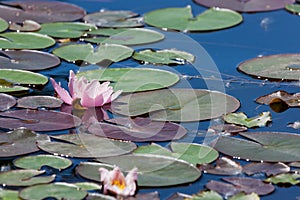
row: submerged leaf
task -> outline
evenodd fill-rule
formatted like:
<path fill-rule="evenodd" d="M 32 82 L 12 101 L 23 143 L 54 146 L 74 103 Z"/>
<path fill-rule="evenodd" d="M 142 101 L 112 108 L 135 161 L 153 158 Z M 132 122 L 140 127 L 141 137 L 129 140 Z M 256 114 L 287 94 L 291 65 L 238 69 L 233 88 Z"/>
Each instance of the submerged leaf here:
<path fill-rule="evenodd" d="M 232 113 L 228 114 L 223 117 L 226 122 L 245 126 L 249 128 L 256 127 L 261 127 L 266 126 L 267 123 L 271 121 L 271 117 L 270 112 L 262 112 L 260 115 L 255 117 L 249 118 L 243 113 Z"/>

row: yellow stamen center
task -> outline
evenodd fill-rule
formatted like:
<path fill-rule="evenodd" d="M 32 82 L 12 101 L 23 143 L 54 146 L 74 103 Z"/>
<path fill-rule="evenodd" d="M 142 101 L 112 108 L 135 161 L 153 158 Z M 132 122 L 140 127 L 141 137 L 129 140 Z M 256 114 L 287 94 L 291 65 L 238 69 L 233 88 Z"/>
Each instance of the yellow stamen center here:
<path fill-rule="evenodd" d="M 124 181 L 120 180 L 113 180 L 112 183 L 112 185 L 114 185 L 118 187 L 119 189 L 123 190 L 125 187 L 126 186 Z"/>

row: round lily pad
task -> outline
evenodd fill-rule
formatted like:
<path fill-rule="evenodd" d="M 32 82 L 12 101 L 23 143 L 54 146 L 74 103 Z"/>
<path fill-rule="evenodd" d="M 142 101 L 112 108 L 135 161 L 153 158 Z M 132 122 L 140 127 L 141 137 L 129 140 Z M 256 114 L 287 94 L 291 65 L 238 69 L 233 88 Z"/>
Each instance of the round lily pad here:
<path fill-rule="evenodd" d="M 21 23 L 26 20 L 32 20 L 41 23 L 53 22 L 62 21 L 73 21 L 81 19 L 85 14 L 85 10 L 73 4 L 55 1 L 32 1 L 10 1 L 2 2 L 0 9 L 1 16 L 7 21 Z"/>
<path fill-rule="evenodd" d="M 234 11 L 228 9 L 218 8 L 211 8 L 198 15 L 194 17 L 192 14 L 191 6 L 180 8 L 166 8 L 153 11 L 149 12 L 144 15 L 144 21 L 149 25 L 165 29 L 168 29 L 184 31 L 211 31 L 215 30 L 222 29 L 234 26 L 242 22 L 243 18 L 240 14 Z"/>
<path fill-rule="evenodd" d="M 95 79 L 101 81 L 108 81 L 112 82 L 111 84 L 114 88 L 114 90 L 121 90 L 124 92 L 137 92 L 149 90 L 153 90 L 168 87 L 178 82 L 180 77 L 178 75 L 168 71 L 155 69 L 145 68 L 109 68 L 104 70 L 93 70 L 81 72 L 76 75 L 79 76 L 85 76 L 89 80 Z"/>
<path fill-rule="evenodd" d="M 36 131 L 49 131 L 62 130 L 76 127 L 81 124 L 81 119 L 73 115 L 61 112 L 52 111 L 44 110 L 14 110 L 12 111 L 0 112 L 0 127 L 8 129 L 14 129 L 20 127 L 25 127 L 31 130 Z"/>
<path fill-rule="evenodd" d="M 55 97 L 49 96 L 25 96 L 27 97 L 23 97 L 17 100 L 17 107 L 33 109 L 42 108 L 60 108 L 63 103 L 64 102 L 60 99 Z"/>
<path fill-rule="evenodd" d="M 72 161 L 66 158 L 61 157 L 57 156 L 49 155 L 35 155 L 37 156 L 32 156 L 22 157 L 17 159 L 13 161 L 13 164 L 17 167 L 25 169 L 32 169 L 39 170 L 44 166 L 49 166 L 56 169 L 61 170 L 67 168 L 72 165 Z"/>
<path fill-rule="evenodd" d="M 5 31 L 8 27 L 9 26 L 7 22 L 8 21 L 3 20 L 5 19 L 0 18 L 0 32 L 1 32 Z"/>
<path fill-rule="evenodd" d="M 201 176 L 201 172 L 196 168 L 188 163 L 180 160 L 168 157 L 155 155 L 123 155 L 123 156 L 103 158 L 101 161 L 102 162 L 110 164 L 110 165 L 92 162 L 83 162 L 76 168 L 76 172 L 85 178 L 90 179 L 96 181 L 100 181 L 99 176 L 99 167 L 104 167 L 110 169 L 115 165 L 120 167 L 123 172 L 129 172 L 132 168 L 137 167 L 138 169 L 138 185 L 141 186 L 157 187 L 177 185 L 180 184 L 192 182 L 196 180 Z"/>
<path fill-rule="evenodd" d="M 52 38 L 48 36 L 37 33 L 27 32 L 6 32 L 8 33 L 4 33 L 0 34 L 0 48 L 5 49 L 41 49 L 49 47 L 55 44 L 55 40 Z"/>
<path fill-rule="evenodd" d="M 2 172 L 0 174 L 0 183 L 1 185 L 12 186 L 29 186 L 37 184 L 47 183 L 51 182 L 55 179 L 55 175 L 49 176 L 43 176 L 35 177 L 42 174 L 46 171 L 41 171 L 29 169 L 23 169 L 21 170 L 14 170 Z"/>
<path fill-rule="evenodd" d="M 100 27 L 115 28 L 136 27 L 144 26 L 141 22 L 140 18 L 133 18 L 139 15 L 130 11 L 122 11 L 124 10 L 118 11 L 112 11 L 106 10 L 98 12 L 89 14 L 84 17 L 84 20 L 88 23 L 95 24 L 95 25 Z"/>
<path fill-rule="evenodd" d="M 45 23 L 41 25 L 41 29 L 39 32 L 39 33 L 48 35 L 52 37 L 59 38 L 77 38 L 81 37 L 84 33 L 90 30 L 95 28 L 94 25 L 84 23 L 76 22 L 56 22 L 54 23 Z"/>
<path fill-rule="evenodd" d="M 174 121 L 178 122 L 183 121 L 194 121 L 205 120 L 219 117 L 227 113 L 235 111 L 240 105 L 238 100 L 232 97 L 222 93 L 214 91 L 194 89 L 164 89 L 155 91 L 141 92 L 127 95 L 120 97 L 112 103 L 112 111 L 115 113 L 127 116 L 137 116 L 149 113 L 152 120 L 163 121 Z"/>
<path fill-rule="evenodd" d="M 42 26 L 38 23 L 34 21 L 30 20 L 25 20 L 24 22 L 20 24 L 21 23 L 17 23 L 13 22 L 9 24 L 9 28 L 10 30 L 26 32 L 34 31 L 38 31 L 41 27 Z"/>
<path fill-rule="evenodd" d="M 53 51 L 54 54 L 63 59 L 69 62 L 80 61 L 85 61 L 91 64 L 94 64 L 107 60 L 114 62 L 118 62 L 125 59 L 129 58 L 132 54 L 134 50 L 130 48 L 122 45 L 112 44 L 103 44 L 95 48 L 90 44 L 73 44 L 71 45 L 66 45 L 58 48 Z"/>
<path fill-rule="evenodd" d="M 15 105 L 17 101 L 13 96 L 7 94 L 1 93 L 0 94 L 0 111 L 4 111 L 7 110 Z"/>
<path fill-rule="evenodd" d="M 51 197 L 57 199 L 66 199 L 79 200 L 83 199 L 87 196 L 87 192 L 84 190 L 79 189 L 76 185 L 67 183 L 59 182 L 51 184 L 41 184 L 25 188 L 20 191 L 19 195 L 22 199 L 31 200 L 37 200 L 46 199 L 47 197 Z"/>
<path fill-rule="evenodd" d="M 300 54 L 279 54 L 277 55 L 265 56 L 257 58 L 252 59 L 241 63 L 238 67 L 238 70 L 249 75 L 259 78 L 266 78 L 284 80 L 293 80 L 298 81 L 300 78 Z"/>
<path fill-rule="evenodd" d="M 0 198 L 4 200 L 21 200 L 18 195 L 18 191 L 17 190 L 13 190 L 1 189 L 0 192 Z"/>
<path fill-rule="evenodd" d="M 84 39 L 86 41 L 94 43 L 107 43 L 112 44 L 131 45 L 139 45 L 157 42 L 164 39 L 164 35 L 160 33 L 153 30 L 142 28 L 124 28 L 114 29 L 104 28 L 100 28 L 95 30 L 93 30 L 86 33 L 90 36 L 89 37 Z"/>
<path fill-rule="evenodd" d="M 258 12 L 275 10 L 283 8 L 287 4 L 291 4 L 295 2 L 295 0 L 262 0 L 264 1 L 258 0 L 228 0 L 224 1 L 216 0 L 195 0 L 195 2 L 201 5 L 208 7 L 215 7 L 226 8 L 242 12 Z"/>
<path fill-rule="evenodd" d="M 16 69 L 27 70 L 31 71 L 42 70 L 54 67 L 60 64 L 60 59 L 54 55 L 49 53 L 39 51 L 35 50 L 7 50 L 5 51 L 0 51 L 0 68 L 11 69 Z"/>
<path fill-rule="evenodd" d="M 50 140 L 49 136 L 45 135 L 38 134 L 30 130 L 22 128 L 19 128 L 7 133 L 1 133 L 0 136 L 0 157 L 9 157 L 31 153 L 36 152 L 40 150 L 36 145 L 37 140 L 38 141 L 50 141 Z"/>
<path fill-rule="evenodd" d="M 239 134 L 251 140 L 222 136 L 220 136 L 214 145 L 214 148 L 223 153 L 235 157 L 257 161 L 282 162 L 289 162 L 300 161 L 300 135 L 296 134 L 289 133 L 273 132 L 253 132 L 249 133 L 245 132 Z"/>
<path fill-rule="evenodd" d="M 67 157 L 88 158 L 102 157 L 115 156 L 125 154 L 132 152 L 136 147 L 135 143 L 129 142 L 124 142 L 122 141 L 109 139 L 93 135 L 91 134 L 82 133 L 78 134 L 70 134 L 55 136 L 51 137 L 56 139 L 61 140 L 61 142 L 49 141 L 44 141 L 38 142 L 38 147 L 43 150 L 50 153 L 58 155 L 69 156 Z"/>

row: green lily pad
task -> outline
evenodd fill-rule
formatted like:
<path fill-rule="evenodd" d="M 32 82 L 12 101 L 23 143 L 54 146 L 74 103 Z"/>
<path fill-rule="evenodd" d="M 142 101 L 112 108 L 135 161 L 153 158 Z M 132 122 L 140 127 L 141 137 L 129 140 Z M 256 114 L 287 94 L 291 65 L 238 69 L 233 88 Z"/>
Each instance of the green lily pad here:
<path fill-rule="evenodd" d="M 195 17 L 192 15 L 192 11 L 191 6 L 189 6 L 182 8 L 169 8 L 161 9 L 149 12 L 144 15 L 144 21 L 149 25 L 161 28 L 171 29 L 175 30 L 186 31 L 209 31 L 227 28 L 238 24 L 242 22 L 243 18 L 240 14 L 234 11 L 228 9 L 218 8 L 211 8 L 200 14 Z"/>
<path fill-rule="evenodd" d="M 0 48 L 5 49 L 41 49 L 49 47 L 55 44 L 55 40 L 48 36 L 36 33 L 27 32 L 29 33 L 21 32 L 7 32 L 9 33 L 4 33 L 0 34 Z"/>
<path fill-rule="evenodd" d="M 101 45 L 96 48 L 95 48 L 90 44 L 73 44 L 71 45 L 66 45 L 58 48 L 53 51 L 54 54 L 63 59 L 69 62 L 81 61 L 85 61 L 91 64 L 94 64 L 107 60 L 114 62 L 118 62 L 125 59 L 129 58 L 132 54 L 134 50 L 130 48 L 125 46 L 114 44 L 105 44 Z"/>
<path fill-rule="evenodd" d="M 200 193 L 192 196 L 192 198 L 186 198 L 189 200 L 223 200 L 223 197 L 221 195 L 214 191 L 201 191 Z"/>
<path fill-rule="evenodd" d="M 184 64 L 187 62 L 191 63 L 194 62 L 195 56 L 187 52 L 181 51 L 174 49 L 170 49 L 158 50 L 156 51 L 149 49 L 141 51 L 133 53 L 133 58 L 144 63 L 163 64 L 169 65 L 170 64 Z"/>
<path fill-rule="evenodd" d="M 78 134 L 70 134 L 55 136 L 50 136 L 53 138 L 64 141 L 63 142 L 45 141 L 38 142 L 38 147 L 44 151 L 54 154 L 59 155 L 71 157 L 84 158 L 91 158 L 102 157 L 115 156 L 129 153 L 133 151 L 136 147 L 135 143 L 129 142 L 123 142 L 118 140 L 114 140 L 96 136 L 91 134 L 83 133 Z"/>
<path fill-rule="evenodd" d="M 153 90 L 168 87 L 178 82 L 180 77 L 178 75 L 168 71 L 155 69 L 145 68 L 109 68 L 104 70 L 92 70 L 81 72 L 76 75 L 80 77 L 85 76 L 89 80 L 95 79 L 101 81 L 108 81 L 112 82 L 110 86 L 113 86 L 114 90 L 121 90 L 124 92 L 137 92 L 149 90 Z"/>
<path fill-rule="evenodd" d="M 136 116 L 149 113 L 152 120 L 163 121 L 194 121 L 205 120 L 215 118 L 236 110 L 239 106 L 239 101 L 235 98 L 222 93 L 214 91 L 194 89 L 163 89 L 154 91 L 136 93 L 123 96 L 112 102 L 112 111 L 115 113 L 128 116 Z"/>
<path fill-rule="evenodd" d="M 287 4 L 286 6 L 285 4 L 285 9 L 290 12 L 294 14 L 295 14 L 299 15 L 300 11 L 300 5 L 298 4 Z"/>
<path fill-rule="evenodd" d="M 87 195 L 86 200 L 115 200 L 117 199 L 113 197 L 113 196 L 101 194 L 99 193 L 88 193 L 88 197 Z"/>
<path fill-rule="evenodd" d="M 149 145 L 145 146 L 141 146 L 137 148 L 134 152 L 136 154 L 149 154 L 167 156 L 176 158 L 190 163 L 194 165 L 201 164 L 209 163 L 212 162 L 217 159 L 219 155 L 218 152 L 210 147 L 204 145 L 193 143 L 180 143 L 172 142 L 170 145 L 171 151 L 157 144 L 153 143 Z"/>
<path fill-rule="evenodd" d="M 259 195 L 253 192 L 249 194 L 244 194 L 246 193 L 242 192 L 240 193 L 239 193 L 229 198 L 228 200 L 260 200 L 260 199 Z"/>
<path fill-rule="evenodd" d="M 18 195 L 18 191 L 12 190 L 1 189 L 0 192 L 0 199 L 5 200 L 21 200 Z"/>
<path fill-rule="evenodd" d="M 37 33 L 39 33 L 51 36 L 51 37 L 60 38 L 77 38 L 81 37 L 84 33 L 92 29 L 95 29 L 95 26 L 90 24 L 83 23 L 77 22 L 58 22 L 54 23 L 45 23 L 41 25 L 41 30 Z"/>
<path fill-rule="evenodd" d="M 99 172 L 99 167 L 104 167 L 110 169 L 115 165 L 120 167 L 123 172 L 128 172 L 134 167 L 138 167 L 138 186 L 149 186 L 156 187 L 176 185 L 186 183 L 192 182 L 198 179 L 201 175 L 201 173 L 198 169 L 186 162 L 169 157 L 162 156 L 156 155 L 122 155 L 124 156 L 101 158 L 100 161 L 102 162 L 110 164 L 110 165 L 100 163 L 90 162 L 83 162 L 76 168 L 76 172 L 82 176 L 88 179 L 96 181 L 100 181 Z"/>
<path fill-rule="evenodd" d="M 273 132 L 247 132 L 239 134 L 251 140 L 248 140 L 224 136 L 220 136 L 213 146 L 218 151 L 231 156 L 254 161 L 281 162 L 289 162 L 300 161 L 300 135 L 296 134 L 289 133 Z"/>
<path fill-rule="evenodd" d="M 279 54 L 277 55 L 265 56 L 257 58 L 254 58 L 250 60 L 243 62 L 238 66 L 238 70 L 239 70 L 246 74 L 259 78 L 266 78 L 282 80 L 293 80 L 298 81 L 300 78 L 300 54 Z"/>
<path fill-rule="evenodd" d="M 296 174 L 284 173 L 286 174 L 281 174 L 267 178 L 265 181 L 265 182 L 269 182 L 275 184 L 288 184 L 286 183 L 290 184 L 295 185 L 300 183 L 300 174 Z"/>
<path fill-rule="evenodd" d="M 88 23 L 94 24 L 99 27 L 114 28 L 136 27 L 140 27 L 144 25 L 141 22 L 140 18 L 135 18 L 138 14 L 128 11 L 120 10 L 122 11 L 114 11 L 104 10 L 106 11 L 102 11 L 86 15 L 83 19 Z"/>
<path fill-rule="evenodd" d="M 83 199 L 87 196 L 87 192 L 83 190 L 81 190 L 76 186 L 73 184 L 66 183 L 60 182 L 56 182 L 58 183 L 48 184 L 41 184 L 25 188 L 20 191 L 19 195 L 22 199 L 31 200 L 38 200 L 45 199 L 48 197 L 52 197 L 58 199 L 66 199 L 79 200 Z"/>
<path fill-rule="evenodd" d="M 32 156 L 22 157 L 15 160 L 13 162 L 15 166 L 20 168 L 27 169 L 32 169 L 39 170 L 44 166 L 49 166 L 56 169 L 61 170 L 67 168 L 72 165 L 72 161 L 66 158 L 61 157 L 57 156 L 49 155 L 35 155 L 37 156 Z"/>
<path fill-rule="evenodd" d="M 35 177 L 42 174 L 46 171 L 31 170 L 25 169 L 27 170 L 13 170 L 2 172 L 0 174 L 0 183 L 1 185 L 12 186 L 29 186 L 37 184 L 47 183 L 51 182 L 55 179 L 55 175 L 49 176 L 43 176 Z"/>
<path fill-rule="evenodd" d="M 8 24 L 4 19 L 0 18 L 0 32 L 2 32 L 6 30 L 9 26 Z"/>
<path fill-rule="evenodd" d="M 266 126 L 267 123 L 271 121 L 271 116 L 270 112 L 263 112 L 258 116 L 254 116 L 256 117 L 249 118 L 243 113 L 232 113 L 228 114 L 223 117 L 226 122 L 245 126 L 249 128 L 256 127 L 261 127 Z"/>
<path fill-rule="evenodd" d="M 157 42 L 164 39 L 164 35 L 160 33 L 153 30 L 142 28 L 125 28 L 113 29 L 105 28 L 101 28 L 99 29 L 94 30 L 87 32 L 90 38 L 85 38 L 84 40 L 89 42 L 96 43 L 107 43 L 112 44 L 131 45 L 139 45 Z"/>
<path fill-rule="evenodd" d="M 80 182 L 76 183 L 72 183 L 81 189 L 82 190 L 87 190 L 85 191 L 92 190 L 101 190 L 102 186 L 98 184 L 91 182 Z"/>

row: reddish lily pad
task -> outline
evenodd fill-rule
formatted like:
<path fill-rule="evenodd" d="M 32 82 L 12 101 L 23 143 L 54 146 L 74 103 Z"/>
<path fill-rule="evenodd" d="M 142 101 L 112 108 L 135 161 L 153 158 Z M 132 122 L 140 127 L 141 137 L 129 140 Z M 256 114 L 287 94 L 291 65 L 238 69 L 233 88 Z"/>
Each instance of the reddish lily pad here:
<path fill-rule="evenodd" d="M 177 124 L 169 122 L 155 122 L 148 118 L 115 118 L 117 119 L 105 120 L 110 123 L 100 123 L 92 124 L 88 129 L 88 131 L 96 135 L 111 138 L 138 142 L 155 141 L 166 141 L 179 139 L 186 135 L 187 131 L 181 126 Z"/>
<path fill-rule="evenodd" d="M 195 2 L 201 5 L 208 7 L 215 7 L 226 8 L 242 12 L 255 12 L 268 11 L 280 9 L 285 7 L 286 4 L 291 4 L 295 2 L 295 0 L 227 0 L 223 1 L 217 0 L 195 0 Z"/>
<path fill-rule="evenodd" d="M 256 102 L 262 104 L 270 105 L 280 101 L 280 100 L 287 104 L 290 107 L 300 107 L 300 93 L 291 94 L 287 92 L 283 91 L 277 91 L 263 96 L 262 96 L 256 99 Z"/>
<path fill-rule="evenodd" d="M 42 26 L 38 23 L 34 21 L 30 20 L 26 20 L 22 23 L 16 23 L 14 22 L 10 23 L 9 28 L 11 30 L 27 32 L 33 31 L 31 32 L 38 31 L 41 27 Z"/>
<path fill-rule="evenodd" d="M 0 113 L 0 127 L 8 129 L 14 129 L 20 127 L 25 127 L 31 130 L 36 131 L 47 131 L 62 130 L 76 127 L 81 124 L 81 120 L 76 116 L 65 113 L 52 111 L 42 110 L 15 110 L 13 111 L 8 111 Z"/>
<path fill-rule="evenodd" d="M 290 171 L 290 167 L 289 166 L 285 164 L 280 162 L 278 163 L 270 163 L 265 162 L 261 163 L 251 163 L 247 165 L 243 166 L 243 172 L 247 174 L 248 175 L 252 175 L 258 173 L 266 173 L 267 176 L 273 175 L 277 175 L 282 173 L 286 173 Z"/>
<path fill-rule="evenodd" d="M 13 96 L 7 94 L 1 93 L 0 94 L 0 111 L 4 111 L 7 110 L 15 105 L 17 101 Z"/>
<path fill-rule="evenodd" d="M 2 3 L 0 9 L 1 17 L 6 20 L 13 22 L 22 23 L 26 20 L 32 20 L 41 23 L 53 22 L 62 21 L 73 21 L 81 19 L 85 14 L 85 10 L 75 5 L 67 3 L 55 1 L 7 1 Z"/>
<path fill-rule="evenodd" d="M 33 50 L 23 50 L 19 51 L 13 50 L 9 50 L 7 51 L 0 51 L 0 68 L 13 69 L 18 69 L 34 71 L 37 70 L 42 70 L 54 67 L 60 64 L 60 59 L 54 55 L 49 53 Z"/>
<path fill-rule="evenodd" d="M 221 157 L 216 161 L 216 165 L 215 166 L 208 164 L 206 164 L 198 166 L 198 168 L 207 173 L 213 174 L 224 175 L 236 175 L 241 173 L 243 168 L 242 167 L 240 164 L 231 159 L 227 157 Z"/>
<path fill-rule="evenodd" d="M 64 102 L 60 99 L 55 97 L 49 96 L 26 96 L 28 97 L 24 97 L 17 100 L 17 107 L 33 109 L 42 108 L 60 108 L 63 103 Z"/>
<path fill-rule="evenodd" d="M 20 128 L 13 131 L 6 133 L 0 133 L 0 157 L 9 157 L 26 154 L 39 151 L 40 149 L 36 146 L 36 142 L 39 141 L 48 141 L 51 139 L 46 135 L 41 135 L 27 129 L 21 128 Z"/>

